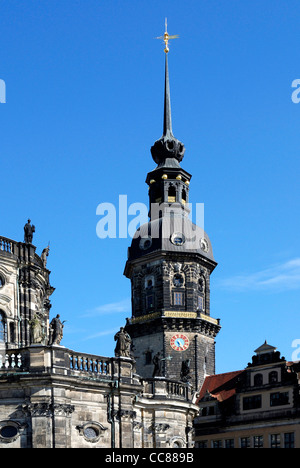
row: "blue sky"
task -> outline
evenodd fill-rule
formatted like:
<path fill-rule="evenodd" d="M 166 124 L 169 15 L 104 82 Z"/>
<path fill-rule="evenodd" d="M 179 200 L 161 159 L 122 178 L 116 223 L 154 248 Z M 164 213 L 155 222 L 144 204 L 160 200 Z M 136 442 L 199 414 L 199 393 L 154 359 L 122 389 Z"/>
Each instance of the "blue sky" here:
<path fill-rule="evenodd" d="M 211 239 L 218 266 L 211 277 L 211 315 L 221 319 L 222 329 L 216 341 L 216 372 L 225 372 L 244 368 L 251 359 L 254 350 L 266 340 L 288 359 L 292 358 L 294 340 L 300 339 L 299 164 L 300 134 L 300 105 L 292 102 L 292 81 L 300 78 L 299 27 L 300 3 L 294 0 L 211 0 L 161 1 L 147 0 L 56 0 L 30 1 L 1 0 L 0 5 L 0 79 L 6 83 L 6 104 L 0 104 L 1 235 L 23 241 L 23 227 L 29 216 L 36 226 L 35 244 L 39 254 L 50 240 L 51 250 L 48 263 L 54 288 L 51 315 L 59 313 L 66 322 L 63 344 L 73 350 L 103 355 L 113 355 L 114 334 L 130 314 L 130 282 L 123 275 L 130 239 L 99 239 L 96 234 L 97 206 L 105 201 L 118 206 L 119 195 L 127 195 L 128 203 L 147 203 L 146 174 L 155 167 L 150 154 L 150 147 L 162 132 L 164 57 L 162 44 L 153 38 L 162 34 L 167 16 L 169 33 L 181 36 L 170 45 L 169 64 L 174 135 L 187 146 L 182 167 L 193 174 L 190 190 L 191 203 L 205 203 L 205 228 Z"/>

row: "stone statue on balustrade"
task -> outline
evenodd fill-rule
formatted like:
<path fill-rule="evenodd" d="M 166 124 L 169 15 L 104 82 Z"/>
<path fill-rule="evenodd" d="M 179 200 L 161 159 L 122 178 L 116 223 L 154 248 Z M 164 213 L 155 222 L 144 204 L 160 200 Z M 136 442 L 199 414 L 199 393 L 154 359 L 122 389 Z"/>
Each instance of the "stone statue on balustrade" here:
<path fill-rule="evenodd" d="M 26 225 L 24 227 L 24 243 L 28 244 L 32 244 L 33 238 L 33 233 L 35 233 L 35 226 L 33 225 L 31 225 L 31 221 L 29 218 L 28 221 Z"/>
<path fill-rule="evenodd" d="M 153 357 L 153 361 L 152 361 L 154 366 L 153 373 L 152 377 L 161 377 L 162 375 L 162 360 L 160 352 L 159 352 Z"/>
<path fill-rule="evenodd" d="M 42 319 L 40 315 L 41 314 L 36 313 L 33 318 L 29 321 L 30 330 L 31 338 L 31 343 L 34 344 L 43 344 L 45 337 L 45 335 L 43 331 Z"/>
<path fill-rule="evenodd" d="M 124 329 L 125 328 L 121 327 L 119 332 L 115 335 L 114 340 L 116 341 L 115 354 L 116 357 L 126 357 L 130 358 L 132 357 L 131 352 L 131 347 L 132 341 L 129 335 Z"/>
<path fill-rule="evenodd" d="M 47 247 L 42 251 L 41 258 L 44 268 L 48 267 L 47 266 L 47 258 L 49 255 L 50 250 L 50 246 L 48 244 L 48 247 Z"/>
<path fill-rule="evenodd" d="M 60 345 L 60 343 L 63 337 L 63 330 L 65 321 L 61 322 L 59 313 L 55 318 L 53 318 L 50 324 L 49 331 L 49 345 Z"/>

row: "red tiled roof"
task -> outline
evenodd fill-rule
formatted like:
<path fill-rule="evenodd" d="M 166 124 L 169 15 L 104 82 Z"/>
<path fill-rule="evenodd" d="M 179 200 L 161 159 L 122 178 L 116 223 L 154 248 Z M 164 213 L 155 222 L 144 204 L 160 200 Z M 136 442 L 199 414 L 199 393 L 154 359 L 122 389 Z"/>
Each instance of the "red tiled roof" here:
<path fill-rule="evenodd" d="M 234 379 L 239 375 L 244 372 L 242 369 L 241 371 L 237 371 L 226 373 L 213 375 L 206 377 L 201 389 L 197 403 L 200 402 L 207 392 L 211 394 L 211 396 L 215 398 L 219 401 L 224 401 L 226 400 L 235 394 L 235 384 Z"/>

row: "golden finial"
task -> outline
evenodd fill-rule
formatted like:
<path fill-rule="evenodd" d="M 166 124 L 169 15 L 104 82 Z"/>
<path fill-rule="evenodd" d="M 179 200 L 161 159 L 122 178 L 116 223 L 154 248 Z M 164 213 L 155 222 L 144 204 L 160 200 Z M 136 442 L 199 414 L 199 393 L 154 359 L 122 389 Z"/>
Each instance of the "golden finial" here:
<path fill-rule="evenodd" d="M 167 17 L 165 20 L 165 31 L 164 36 L 157 37 L 157 39 L 161 39 L 163 40 L 165 44 L 165 48 L 164 51 L 166 54 L 170 51 L 169 50 L 168 44 L 170 39 L 175 39 L 180 37 L 177 35 L 169 35 L 167 31 Z"/>

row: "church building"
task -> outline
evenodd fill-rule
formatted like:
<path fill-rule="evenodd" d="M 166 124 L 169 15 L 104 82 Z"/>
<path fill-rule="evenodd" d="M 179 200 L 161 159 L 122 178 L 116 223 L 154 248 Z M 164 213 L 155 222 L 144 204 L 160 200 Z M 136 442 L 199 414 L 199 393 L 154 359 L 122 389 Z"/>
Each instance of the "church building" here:
<path fill-rule="evenodd" d="M 214 258 L 210 239 L 203 229 L 192 222 L 189 216 L 189 207 L 191 175 L 181 165 L 185 151 L 184 144 L 174 137 L 172 129 L 168 61 L 168 42 L 170 38 L 166 30 L 164 37 L 165 45 L 165 84 L 163 136 L 152 145 L 151 153 L 156 166 L 145 178 L 149 191 L 149 222 L 140 227 L 132 240 L 124 272 L 131 284 L 132 313 L 115 337 L 116 348 L 114 357 L 105 357 L 67 349 L 62 343 L 64 324 L 59 315 L 50 318 L 51 296 L 54 291 L 47 266 L 48 247 L 39 256 L 34 245 L 35 228 L 29 219 L 25 226 L 23 243 L 0 236 L 0 448 L 192 448 L 194 444 L 194 419 L 198 415 L 197 394 L 206 377 L 215 373 L 215 339 L 220 329 L 219 320 L 210 316 L 210 277 L 217 264 Z"/>

